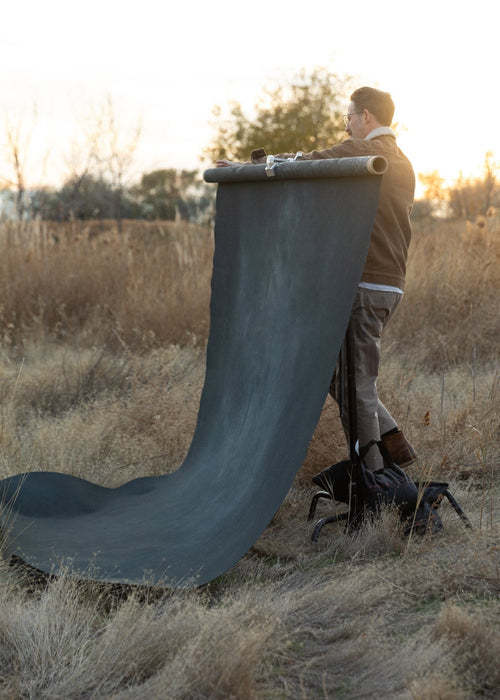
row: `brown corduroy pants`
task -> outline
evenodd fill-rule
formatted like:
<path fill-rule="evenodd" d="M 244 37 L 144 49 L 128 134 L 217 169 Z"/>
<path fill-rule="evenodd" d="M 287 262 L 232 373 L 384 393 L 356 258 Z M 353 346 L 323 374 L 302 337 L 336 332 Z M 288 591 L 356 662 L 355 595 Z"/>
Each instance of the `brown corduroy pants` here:
<path fill-rule="evenodd" d="M 360 449 L 372 440 L 380 440 L 381 435 L 397 427 L 397 423 L 378 397 L 377 384 L 381 353 L 381 339 L 384 328 L 398 307 L 403 295 L 396 292 L 364 289 L 359 287 L 353 306 L 350 321 L 353 334 L 355 366 L 356 401 L 358 436 Z M 330 386 L 330 393 L 339 404 L 341 393 L 341 377 L 346 377 L 346 360 L 338 364 Z M 372 470 L 382 469 L 383 459 L 376 445 L 370 448 L 365 458 L 365 465 Z M 344 430 L 349 446 L 349 428 L 347 394 L 344 390 L 341 415 Z M 345 352 L 341 355 L 345 358 Z"/>

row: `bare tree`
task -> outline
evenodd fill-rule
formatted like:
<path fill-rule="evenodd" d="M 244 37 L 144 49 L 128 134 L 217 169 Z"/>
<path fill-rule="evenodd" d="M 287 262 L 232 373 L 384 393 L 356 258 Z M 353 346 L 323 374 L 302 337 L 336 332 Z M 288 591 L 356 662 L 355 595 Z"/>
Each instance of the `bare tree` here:
<path fill-rule="evenodd" d="M 109 94 L 106 99 L 94 116 L 88 138 L 92 151 L 92 159 L 96 166 L 98 175 L 109 182 L 112 189 L 114 201 L 114 210 L 119 232 L 122 232 L 123 195 L 127 183 L 142 130 L 141 120 L 139 119 L 136 125 L 130 129 L 122 129 L 117 119 L 115 106 Z"/>
<path fill-rule="evenodd" d="M 449 200 L 452 213 L 455 218 L 467 218 L 486 214 L 491 206 L 497 206 L 500 199 L 498 180 L 499 165 L 494 162 L 492 153 L 488 151 L 485 155 L 482 176 L 477 177 L 465 178 L 461 175 L 449 189 Z"/>
<path fill-rule="evenodd" d="M 8 163 L 9 161 L 13 175 L 9 178 L 4 178 L 5 187 L 15 187 L 16 195 L 15 203 L 17 215 L 20 221 L 24 219 L 27 211 L 26 198 L 26 164 L 31 140 L 37 118 L 37 107 L 35 103 L 33 110 L 30 124 L 26 128 L 21 117 L 19 117 L 14 120 L 8 112 L 5 113 L 5 147 Z"/>
<path fill-rule="evenodd" d="M 60 216 L 64 219 L 74 214 L 80 202 L 85 185 L 89 178 L 93 178 L 95 174 L 97 155 L 98 128 L 93 119 L 87 118 L 85 122 L 79 125 L 77 133 L 71 140 L 69 153 L 66 158 L 66 172 L 64 187 L 65 193 L 64 200 L 61 204 Z"/>

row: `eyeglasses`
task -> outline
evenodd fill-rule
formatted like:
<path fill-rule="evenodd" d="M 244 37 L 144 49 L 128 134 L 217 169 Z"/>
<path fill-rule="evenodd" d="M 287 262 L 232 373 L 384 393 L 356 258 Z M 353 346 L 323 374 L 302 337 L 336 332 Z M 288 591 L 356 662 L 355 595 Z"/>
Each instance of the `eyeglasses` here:
<path fill-rule="evenodd" d="M 351 118 L 352 116 L 358 114 L 362 114 L 362 112 L 356 112 L 352 113 L 349 113 L 345 115 L 343 115 L 343 118 L 345 126 L 348 126 L 349 122 L 350 124 Z"/>

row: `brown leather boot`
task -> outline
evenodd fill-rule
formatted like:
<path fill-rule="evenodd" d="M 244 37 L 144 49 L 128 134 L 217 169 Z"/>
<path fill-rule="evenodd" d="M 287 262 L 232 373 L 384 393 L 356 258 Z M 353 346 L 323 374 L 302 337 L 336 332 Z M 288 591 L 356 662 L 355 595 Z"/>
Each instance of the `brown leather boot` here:
<path fill-rule="evenodd" d="M 382 443 L 388 452 L 391 458 L 396 464 L 402 468 L 411 464 L 416 460 L 417 455 L 414 449 L 406 439 L 401 431 L 383 436 L 381 438 Z"/>

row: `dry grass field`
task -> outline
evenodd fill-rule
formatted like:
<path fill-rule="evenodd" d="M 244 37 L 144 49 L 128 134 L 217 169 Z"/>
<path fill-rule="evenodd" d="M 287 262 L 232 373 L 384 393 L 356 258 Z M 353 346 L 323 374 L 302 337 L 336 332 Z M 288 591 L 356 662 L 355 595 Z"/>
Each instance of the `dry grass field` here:
<path fill-rule="evenodd" d="M 476 222 L 438 222 L 415 226 L 405 299 L 387 331 L 380 391 L 419 453 L 419 461 L 408 470 L 415 479 L 424 474 L 446 481 L 474 525 L 468 531 L 447 502 L 440 509 L 445 531 L 435 538 L 403 537 L 393 511 L 349 536 L 338 526 L 325 526 L 316 545 L 306 516 L 313 493 L 310 476 L 346 454 L 336 408 L 328 398 L 304 463 L 282 507 L 256 544 L 231 570 L 200 590 L 170 591 L 74 582 L 69 575 L 46 582 L 27 571 L 0 563 L 0 697 L 5 698 L 368 698 L 455 699 L 500 696 L 500 498 L 498 321 L 500 218 L 492 212 Z M 191 442 L 203 380 L 213 246 L 211 232 L 192 225 L 128 222 L 119 237 L 111 222 L 85 224 L 0 225 L 0 478 L 34 468 L 68 472 L 111 487 L 141 475 L 155 475 L 178 468 Z M 318 509 L 318 517 L 329 511 L 325 502 Z"/>

